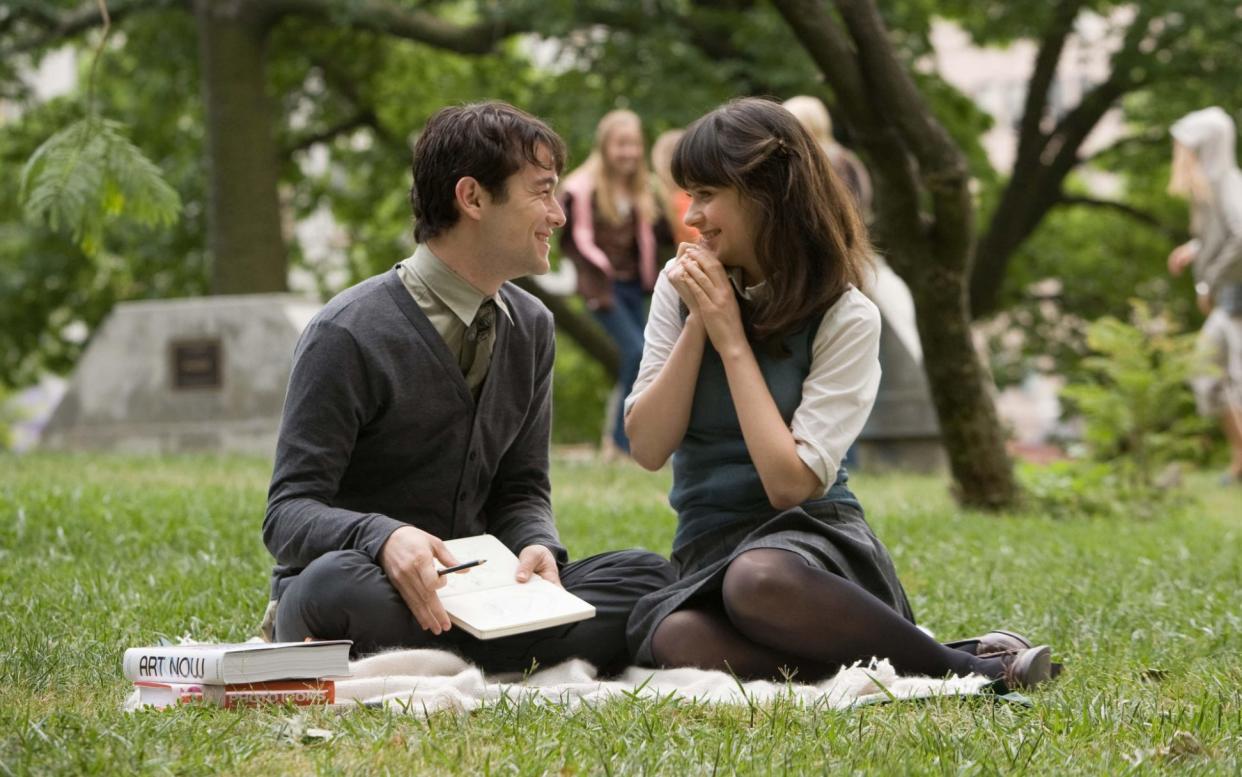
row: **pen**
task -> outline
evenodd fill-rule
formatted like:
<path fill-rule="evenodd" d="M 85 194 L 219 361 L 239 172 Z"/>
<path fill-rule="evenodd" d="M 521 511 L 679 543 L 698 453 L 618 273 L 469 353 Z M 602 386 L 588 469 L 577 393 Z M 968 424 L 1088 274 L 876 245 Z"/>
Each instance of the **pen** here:
<path fill-rule="evenodd" d="M 460 571 L 487 563 L 485 559 L 477 559 L 452 566 L 440 569 L 436 573 L 442 577 L 443 575 Z"/>

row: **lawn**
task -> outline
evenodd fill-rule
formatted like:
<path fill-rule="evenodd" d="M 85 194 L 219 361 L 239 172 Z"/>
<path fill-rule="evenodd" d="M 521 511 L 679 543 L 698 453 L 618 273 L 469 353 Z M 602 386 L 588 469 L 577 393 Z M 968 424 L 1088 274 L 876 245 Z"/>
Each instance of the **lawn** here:
<path fill-rule="evenodd" d="M 264 604 L 269 560 L 259 537 L 269 465 L 258 459 L 77 457 L 0 457 L 0 769 L 5 773 L 501 773 L 931 773 L 1242 773 L 1241 497 L 1203 476 L 1190 481 L 1195 503 L 1154 519 L 1049 519 L 1034 513 L 993 517 L 956 510 L 939 478 L 858 475 L 853 481 L 878 535 L 889 545 L 921 622 L 946 640 L 1008 625 L 1052 644 L 1068 675 L 1031 695 L 1031 708 L 977 699 L 894 704 L 842 712 L 783 703 L 757 708 L 707 706 L 684 700 L 624 701 L 572 711 L 517 700 L 468 715 L 407 716 L 379 710 L 233 712 L 201 708 L 127 715 L 118 709 L 127 689 L 119 668 L 123 648 L 185 633 L 203 640 L 242 640 L 252 635 Z M 674 528 L 664 497 L 668 475 L 562 459 L 554 467 L 555 504 L 563 538 L 575 556 L 631 545 L 667 552 Z M 330 740 L 303 740 L 299 733 L 306 725 L 329 730 Z"/>

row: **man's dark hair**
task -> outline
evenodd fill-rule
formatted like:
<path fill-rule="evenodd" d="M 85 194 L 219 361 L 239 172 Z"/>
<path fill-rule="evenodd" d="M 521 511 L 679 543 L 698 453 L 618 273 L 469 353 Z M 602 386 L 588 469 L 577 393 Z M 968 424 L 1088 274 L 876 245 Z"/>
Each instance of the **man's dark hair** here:
<path fill-rule="evenodd" d="M 418 138 L 413 151 L 413 185 L 410 196 L 415 222 L 415 238 L 420 244 L 443 233 L 457 222 L 459 214 L 455 205 L 455 186 L 462 177 L 471 177 L 477 180 L 498 203 L 507 198 L 506 180 L 528 163 L 561 173 L 566 160 L 566 147 L 561 138 L 539 119 L 504 102 L 490 101 L 445 108 L 433 115 Z M 548 169 L 540 157 L 542 148 L 551 156 L 552 167 Z"/>

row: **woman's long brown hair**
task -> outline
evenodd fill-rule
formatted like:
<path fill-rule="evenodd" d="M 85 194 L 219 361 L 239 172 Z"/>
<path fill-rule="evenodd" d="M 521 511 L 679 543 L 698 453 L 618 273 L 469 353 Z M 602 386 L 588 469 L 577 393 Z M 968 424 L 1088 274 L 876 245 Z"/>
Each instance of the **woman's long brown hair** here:
<path fill-rule="evenodd" d="M 777 343 L 823 313 L 852 285 L 860 288 L 872 254 L 866 230 L 847 189 L 833 172 L 824 151 L 790 112 L 771 100 L 745 97 L 725 104 L 691 124 L 673 154 L 672 175 L 685 190 L 699 187 L 734 188 L 755 214 L 755 254 L 769 289 L 745 312 L 751 341 L 766 345 Z"/>

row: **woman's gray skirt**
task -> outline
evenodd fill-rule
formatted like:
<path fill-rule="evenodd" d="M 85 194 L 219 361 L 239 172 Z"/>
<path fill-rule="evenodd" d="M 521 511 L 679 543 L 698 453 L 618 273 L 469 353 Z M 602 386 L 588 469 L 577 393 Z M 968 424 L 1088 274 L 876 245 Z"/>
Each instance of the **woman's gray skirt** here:
<path fill-rule="evenodd" d="M 645 596 L 636 603 L 628 622 L 627 642 L 637 665 L 654 665 L 651 649 L 652 635 L 665 617 L 699 597 L 719 597 L 727 566 L 741 553 L 755 549 L 781 549 L 797 553 L 806 563 L 854 582 L 913 622 L 914 617 L 887 550 L 870 529 L 861 509 L 848 503 L 818 500 L 778 514 L 765 520 L 743 520 L 697 538 L 673 553 L 671 560 L 678 573 L 678 580 L 669 586 Z"/>

